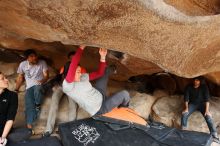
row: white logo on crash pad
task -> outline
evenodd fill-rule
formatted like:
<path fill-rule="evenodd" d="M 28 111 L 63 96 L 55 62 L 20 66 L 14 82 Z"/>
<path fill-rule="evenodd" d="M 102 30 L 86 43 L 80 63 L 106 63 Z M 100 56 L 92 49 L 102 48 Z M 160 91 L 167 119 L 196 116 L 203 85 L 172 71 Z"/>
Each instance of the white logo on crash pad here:
<path fill-rule="evenodd" d="M 85 146 L 91 142 L 92 143 L 94 143 L 100 136 L 100 135 L 97 131 L 95 127 L 91 127 L 87 125 L 83 124 L 81 124 L 81 125 L 76 128 L 78 129 L 75 129 L 72 133 L 74 136 L 79 142 L 84 144 L 84 146 Z"/>
<path fill-rule="evenodd" d="M 7 99 L 3 99 L 2 102 L 7 102 Z"/>

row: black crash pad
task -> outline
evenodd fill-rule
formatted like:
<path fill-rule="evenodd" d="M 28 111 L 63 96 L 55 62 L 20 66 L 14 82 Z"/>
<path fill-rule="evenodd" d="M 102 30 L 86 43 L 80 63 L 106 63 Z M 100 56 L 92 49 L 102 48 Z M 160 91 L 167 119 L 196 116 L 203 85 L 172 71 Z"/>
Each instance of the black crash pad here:
<path fill-rule="evenodd" d="M 88 119 L 81 120 L 60 124 L 59 126 L 59 130 L 63 145 L 66 146 L 210 146 L 212 140 L 210 135 L 205 133 L 186 131 L 179 130 L 174 128 L 170 128 L 162 125 L 152 125 L 150 128 L 148 127 L 141 129 L 140 127 L 136 128 L 133 124 L 124 128 L 122 126 L 121 130 L 115 130 L 108 125 L 112 124 L 105 121 L 95 120 L 92 118 Z M 113 126 L 114 128 L 115 122 Z"/>
<path fill-rule="evenodd" d="M 33 139 L 19 142 L 15 142 L 17 143 L 11 142 L 9 141 L 7 145 L 5 146 L 62 146 L 60 141 L 55 137 L 51 136 L 53 137 L 42 138 L 38 139 Z"/>

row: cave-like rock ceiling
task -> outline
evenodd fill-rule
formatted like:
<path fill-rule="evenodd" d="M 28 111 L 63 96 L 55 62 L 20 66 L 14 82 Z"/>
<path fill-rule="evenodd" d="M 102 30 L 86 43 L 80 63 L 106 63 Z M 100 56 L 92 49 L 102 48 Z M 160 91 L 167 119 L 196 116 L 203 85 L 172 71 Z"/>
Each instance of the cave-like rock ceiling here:
<path fill-rule="evenodd" d="M 61 61 L 72 45 L 76 45 L 83 44 L 94 47 L 103 47 L 123 53 L 119 59 L 113 55 L 112 59 L 117 61 L 120 66 L 122 78 L 127 78 L 133 75 L 144 74 L 150 74 L 163 71 L 169 72 L 178 76 L 190 78 L 200 75 L 204 75 L 220 85 L 220 7 L 219 0 L 40 0 L 0 0 L 0 44 L 1 48 L 19 50 L 30 48 L 36 49 L 44 55 L 53 60 L 55 65 L 59 65 L 64 62 Z M 125 71 L 126 75 L 122 75 Z"/>

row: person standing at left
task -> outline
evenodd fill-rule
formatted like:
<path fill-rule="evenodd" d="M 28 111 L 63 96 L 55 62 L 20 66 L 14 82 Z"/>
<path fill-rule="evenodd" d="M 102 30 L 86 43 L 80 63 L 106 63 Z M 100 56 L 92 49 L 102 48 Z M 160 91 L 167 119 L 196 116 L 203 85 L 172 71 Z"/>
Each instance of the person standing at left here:
<path fill-rule="evenodd" d="M 46 62 L 42 60 L 38 60 L 38 56 L 34 49 L 29 49 L 24 52 L 24 56 L 26 57 L 26 60 L 20 63 L 20 64 L 17 71 L 18 74 L 15 91 L 18 91 L 24 80 L 25 78 L 26 84 L 25 103 L 25 110 L 26 124 L 28 129 L 32 130 L 33 126 L 33 123 L 36 119 L 40 112 L 40 108 L 42 101 L 42 95 L 43 97 L 42 90 L 42 84 L 46 82 L 47 81 L 49 76 L 48 69 Z"/>

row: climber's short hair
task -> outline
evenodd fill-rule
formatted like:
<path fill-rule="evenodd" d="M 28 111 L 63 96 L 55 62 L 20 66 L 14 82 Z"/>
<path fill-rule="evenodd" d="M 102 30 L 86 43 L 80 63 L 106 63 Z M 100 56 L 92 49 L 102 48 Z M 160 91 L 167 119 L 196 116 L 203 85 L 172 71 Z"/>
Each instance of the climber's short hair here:
<path fill-rule="evenodd" d="M 25 58 L 27 58 L 32 54 L 37 55 L 36 51 L 33 49 L 27 49 L 24 53 Z"/>

